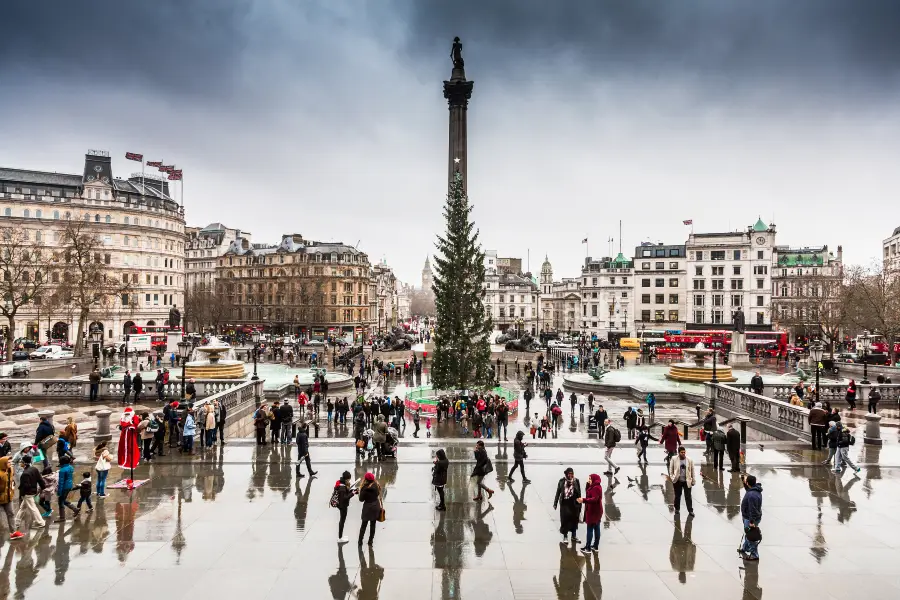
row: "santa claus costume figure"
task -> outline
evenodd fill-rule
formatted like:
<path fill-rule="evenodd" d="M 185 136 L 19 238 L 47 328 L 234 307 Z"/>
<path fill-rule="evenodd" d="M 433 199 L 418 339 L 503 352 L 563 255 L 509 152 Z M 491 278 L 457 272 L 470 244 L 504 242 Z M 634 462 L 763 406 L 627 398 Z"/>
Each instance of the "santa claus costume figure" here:
<path fill-rule="evenodd" d="M 129 474 L 126 479 L 126 484 L 129 490 L 133 488 L 133 469 L 139 465 L 140 453 L 137 432 L 137 427 L 140 422 L 140 418 L 135 413 L 133 407 L 126 407 L 120 419 L 120 436 L 117 450 L 118 454 L 118 463 L 120 468 L 130 470 Z"/>

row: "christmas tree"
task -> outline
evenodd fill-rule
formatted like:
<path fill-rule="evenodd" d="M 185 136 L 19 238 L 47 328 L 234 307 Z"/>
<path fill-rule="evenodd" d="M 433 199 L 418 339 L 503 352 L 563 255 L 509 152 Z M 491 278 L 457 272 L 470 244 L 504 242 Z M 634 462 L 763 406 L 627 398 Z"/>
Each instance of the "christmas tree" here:
<path fill-rule="evenodd" d="M 436 246 L 440 254 L 435 257 L 435 272 L 433 287 L 437 320 L 434 339 L 435 344 L 431 374 L 433 388 L 439 390 L 466 390 L 492 387 L 490 336 L 492 329 L 492 321 L 483 304 L 485 271 L 484 255 L 478 242 L 478 232 L 469 218 L 471 209 L 463 186 L 462 175 L 457 172 L 450 186 L 444 211 L 447 227 L 445 237 L 439 237 Z"/>

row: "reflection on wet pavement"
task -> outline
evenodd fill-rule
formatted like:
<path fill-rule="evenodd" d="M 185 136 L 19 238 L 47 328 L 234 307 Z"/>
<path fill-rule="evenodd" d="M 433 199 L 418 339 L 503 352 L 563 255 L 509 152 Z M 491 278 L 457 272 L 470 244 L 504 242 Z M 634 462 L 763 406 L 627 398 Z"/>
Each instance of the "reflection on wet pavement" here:
<path fill-rule="evenodd" d="M 234 443 L 198 456 L 194 461 L 168 456 L 138 470 L 136 476 L 151 481 L 131 494 L 119 489 L 96 501 L 95 513 L 29 533 L 24 540 L 0 543 L 0 598 L 46 598 L 60 593 L 80 598 L 283 597 L 300 593 L 309 598 L 559 598 L 586 599 L 638 597 L 656 598 L 854 598 L 897 598 L 900 582 L 896 563 L 900 517 L 894 507 L 900 490 L 897 467 L 870 466 L 858 477 L 832 475 L 825 467 L 813 465 L 811 451 L 793 449 L 751 452 L 750 459 L 766 465 L 752 469 L 764 487 L 763 543 L 760 563 L 743 563 L 735 551 L 742 534 L 739 505 L 743 494 L 738 476 L 712 469 L 692 447 L 701 476 L 694 490 L 695 518 L 673 517 L 673 488 L 664 476 L 658 449 L 650 465 L 638 467 L 623 447 L 623 467 L 617 478 L 603 477 L 605 511 L 599 551 L 588 556 L 560 542 L 558 513 L 551 506 L 564 465 L 571 465 L 581 480 L 601 470 L 599 450 L 589 444 L 533 445 L 525 467 L 532 484 L 507 483 L 502 476 L 511 466 L 512 444 L 487 444 L 496 471 L 485 480 L 497 491 L 490 502 L 473 503 L 471 442 L 445 442 L 451 462 L 445 512 L 437 512 L 430 482 L 430 458 L 439 442 L 404 445 L 397 462 L 354 463 L 349 443 L 314 443 L 310 452 L 320 477 L 296 479 L 291 448 Z M 345 468 L 358 478 L 370 469 L 383 485 L 387 522 L 378 525 L 373 547 L 355 545 L 361 505 L 353 499 L 347 523 L 348 545 L 336 544 L 338 511 L 327 505 L 334 482 Z"/>

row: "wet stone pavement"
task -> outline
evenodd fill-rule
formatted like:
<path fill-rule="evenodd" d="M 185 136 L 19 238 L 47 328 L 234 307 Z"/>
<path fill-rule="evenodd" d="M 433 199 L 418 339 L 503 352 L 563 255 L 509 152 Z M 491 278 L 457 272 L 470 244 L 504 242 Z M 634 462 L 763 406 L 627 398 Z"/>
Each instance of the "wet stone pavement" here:
<path fill-rule="evenodd" d="M 107 499 L 95 499 L 95 513 L 26 533 L 26 539 L 0 543 L 0 597 L 41 598 L 62 595 L 79 598 L 271 598 L 508 599 L 686 598 L 893 599 L 900 597 L 897 498 L 900 494 L 900 468 L 883 466 L 886 458 L 898 459 L 896 446 L 862 454 L 863 474 L 836 476 L 814 462 L 820 454 L 794 447 L 749 450 L 748 461 L 764 487 L 763 543 L 760 563 L 743 563 L 735 551 L 741 537 L 739 506 L 742 493 L 739 477 L 706 466 L 697 447 L 688 447 L 703 476 L 694 489 L 695 518 L 673 517 L 673 490 L 663 476 L 662 451 L 652 448 L 650 465 L 640 469 L 630 448 L 616 450 L 623 467 L 616 478 L 603 477 L 605 511 L 599 552 L 587 556 L 560 542 L 558 513 L 551 508 L 557 482 L 565 466 L 572 466 L 580 479 L 602 471 L 600 452 L 593 442 L 551 441 L 530 446 L 526 470 L 532 484 L 507 483 L 502 475 L 511 467 L 512 443 L 487 443 L 496 470 L 485 480 L 496 492 L 490 501 L 473 502 L 471 441 L 433 439 L 404 441 L 397 458 L 380 463 L 354 462 L 352 446 L 343 440 L 313 440 L 311 455 L 318 478 L 295 478 L 296 449 L 236 440 L 190 458 L 168 455 L 136 470 L 136 478 L 150 481 L 134 491 L 109 490 Z M 336 544 L 338 511 L 327 506 L 333 484 L 344 468 L 359 477 L 370 469 L 385 487 L 386 522 L 378 524 L 374 547 L 356 546 L 361 503 L 352 501 L 347 524 L 348 545 Z M 430 482 L 430 459 L 437 447 L 446 447 L 451 461 L 445 513 L 437 512 Z"/>

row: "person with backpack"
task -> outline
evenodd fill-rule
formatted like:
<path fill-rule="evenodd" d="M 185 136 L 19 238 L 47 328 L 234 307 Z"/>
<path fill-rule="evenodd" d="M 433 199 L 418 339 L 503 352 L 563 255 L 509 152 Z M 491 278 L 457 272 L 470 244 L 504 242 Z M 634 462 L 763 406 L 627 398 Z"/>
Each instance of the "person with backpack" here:
<path fill-rule="evenodd" d="M 151 415 L 150 422 L 148 426 L 148 430 L 153 436 L 151 444 L 150 453 L 151 456 L 164 456 L 163 448 L 165 437 L 165 428 L 163 419 L 159 413 L 155 413 Z"/>
<path fill-rule="evenodd" d="M 16 526 L 14 531 L 19 531 L 23 521 L 27 516 L 31 516 L 31 528 L 41 528 L 45 526 L 45 521 L 35 502 L 35 497 L 45 486 L 42 476 L 36 467 L 31 464 L 31 456 L 26 455 L 22 457 L 23 469 L 19 479 L 19 489 L 20 503 L 15 518 Z"/>
<path fill-rule="evenodd" d="M 655 418 L 655 414 L 656 398 L 654 392 L 649 392 L 646 398 L 646 403 L 648 407 L 648 413 L 651 418 L 651 420 Z"/>
<path fill-rule="evenodd" d="M 834 473 L 840 473 L 844 462 L 857 473 L 861 471 L 860 467 L 853 462 L 849 456 L 850 446 L 855 445 L 855 438 L 846 426 L 841 426 L 837 438 L 837 450 L 834 459 Z"/>
<path fill-rule="evenodd" d="M 612 455 L 617 443 L 621 441 L 621 435 L 619 430 L 611 424 L 609 418 L 605 422 L 605 434 L 604 438 L 605 448 L 605 459 L 610 469 L 603 473 L 609 475 L 617 474 L 621 468 L 612 460 Z"/>
<path fill-rule="evenodd" d="M 352 497 L 358 493 L 358 490 L 351 486 L 351 475 L 349 471 L 344 471 L 339 479 L 335 484 L 332 496 L 330 502 L 330 506 L 339 510 L 339 527 L 338 544 L 348 543 L 349 539 L 343 535 L 344 529 L 349 503 Z"/>
<path fill-rule="evenodd" d="M 649 440 L 660 441 L 652 436 L 649 429 L 646 425 L 642 425 L 639 429 L 636 435 L 635 444 L 638 448 L 637 457 L 639 463 L 642 456 L 646 464 L 648 461 L 646 452 Z"/>

